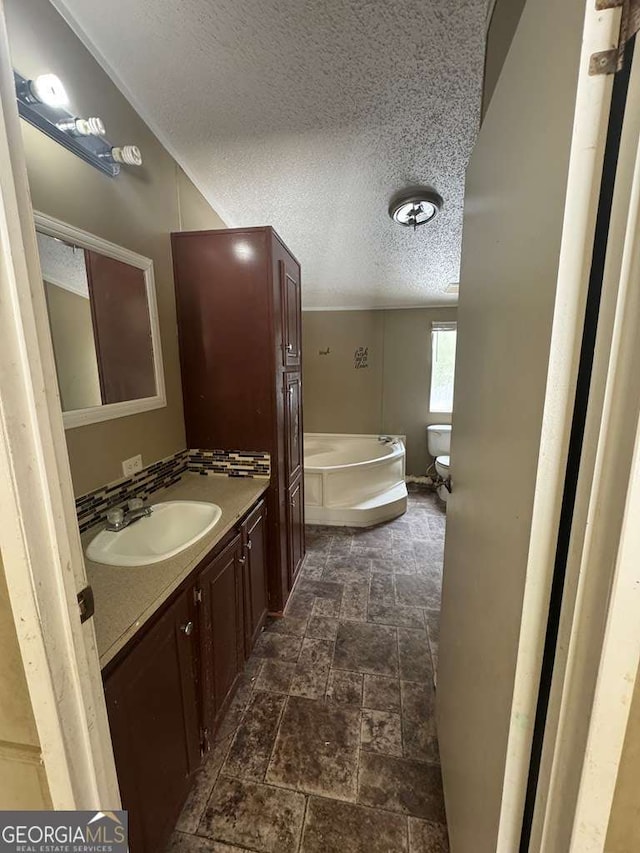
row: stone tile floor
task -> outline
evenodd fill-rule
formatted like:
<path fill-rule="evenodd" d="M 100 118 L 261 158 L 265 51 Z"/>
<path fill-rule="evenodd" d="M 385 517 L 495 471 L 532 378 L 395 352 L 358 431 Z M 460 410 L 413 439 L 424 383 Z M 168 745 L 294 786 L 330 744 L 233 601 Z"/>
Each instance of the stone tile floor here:
<path fill-rule="evenodd" d="M 436 663 L 445 518 L 441 505 L 432 492 L 412 490 L 406 515 L 372 529 L 307 527 L 307 555 L 283 618 L 269 623 L 248 662 L 243 681 L 181 815 L 167 853 L 240 853 L 446 853 L 448 847 L 434 716 L 433 668 Z"/>

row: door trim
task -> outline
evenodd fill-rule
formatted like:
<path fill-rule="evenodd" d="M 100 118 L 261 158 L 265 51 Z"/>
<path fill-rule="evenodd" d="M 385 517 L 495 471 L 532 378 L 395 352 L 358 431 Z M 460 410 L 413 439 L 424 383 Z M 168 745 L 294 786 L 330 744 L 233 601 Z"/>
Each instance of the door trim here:
<path fill-rule="evenodd" d="M 571 537 L 555 667 L 532 832 L 531 851 L 563 849 L 571 853 L 600 853 L 604 848 L 617 776 L 640 657 L 640 626 L 637 615 L 640 604 L 640 539 L 636 521 L 640 512 L 640 354 L 636 348 L 640 332 L 640 295 L 636 284 L 640 275 L 640 66 L 637 50 L 628 91 L 604 269 L 603 292 L 591 390 Z"/>
<path fill-rule="evenodd" d="M 536 711 L 520 847 L 521 853 L 526 853 L 530 848 L 533 819 L 554 669 L 555 665 L 572 530 L 585 437 L 585 431 L 590 395 L 603 284 L 605 260 L 621 133 L 624 116 L 629 76 L 630 55 L 628 52 L 624 70 L 615 77 L 612 92 L 598 201 L 598 210 L 593 245 L 574 403 L 557 542 Z"/>
<path fill-rule="evenodd" d="M 590 54 L 616 42 L 621 11 L 596 12 L 595 7 L 585 0 L 584 24 L 573 128 L 573 143 L 570 154 L 545 400 L 540 440 L 541 447 L 535 481 L 545 486 L 536 489 L 529 542 L 527 577 L 524 593 L 512 706 L 503 784 L 500 820 L 496 849 L 501 853 L 512 853 L 518 849 L 522 828 L 535 715 L 546 628 L 571 426 L 595 226 L 596 220 L 612 82 L 609 77 L 589 77 L 586 71 Z"/>
<path fill-rule="evenodd" d="M 81 625 L 76 597 L 86 580 L 44 297 L 19 119 L 17 110 L 5 17 L 0 5 L 0 282 L 4 302 L 0 317 L 0 529 L 0 547 L 13 615 L 53 809 L 117 809 L 120 802 L 92 619 Z"/>

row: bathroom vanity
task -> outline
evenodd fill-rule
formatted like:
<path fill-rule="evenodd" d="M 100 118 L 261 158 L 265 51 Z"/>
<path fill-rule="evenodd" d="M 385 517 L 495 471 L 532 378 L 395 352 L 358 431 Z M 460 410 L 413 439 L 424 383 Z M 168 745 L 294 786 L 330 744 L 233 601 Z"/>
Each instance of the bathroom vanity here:
<path fill-rule="evenodd" d="M 202 540 L 169 560 L 146 566 L 124 568 L 87 563 L 87 570 L 96 598 L 96 627 L 110 727 L 123 806 L 128 810 L 131 853 L 158 853 L 165 845 L 189 791 L 194 773 L 207 753 L 232 698 L 245 663 L 264 624 L 267 611 L 266 566 L 266 507 L 263 495 L 268 486 L 268 480 L 205 477 L 187 473 L 179 483 L 158 496 L 160 500 L 212 500 L 223 509 L 217 527 Z"/>

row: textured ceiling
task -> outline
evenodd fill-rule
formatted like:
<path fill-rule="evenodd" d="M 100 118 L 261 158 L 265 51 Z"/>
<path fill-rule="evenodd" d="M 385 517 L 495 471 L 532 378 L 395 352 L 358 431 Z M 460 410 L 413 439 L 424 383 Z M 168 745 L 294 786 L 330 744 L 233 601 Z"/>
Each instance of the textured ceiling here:
<path fill-rule="evenodd" d="M 303 307 L 314 308 L 409 306 L 454 303 L 458 297 L 443 293 L 446 286 L 459 280 L 464 172 L 478 125 L 487 0 L 203 0 L 53 0 L 64 7 L 132 102 L 225 220 L 233 226 L 272 224 L 303 264 Z M 415 232 L 392 223 L 387 214 L 389 199 L 401 187 L 420 183 L 434 186 L 445 201 L 437 220 Z"/>
<path fill-rule="evenodd" d="M 44 280 L 89 299 L 89 293 L 85 262 L 84 250 L 70 245 L 50 236 L 37 232 L 37 240 L 41 266 Z"/>

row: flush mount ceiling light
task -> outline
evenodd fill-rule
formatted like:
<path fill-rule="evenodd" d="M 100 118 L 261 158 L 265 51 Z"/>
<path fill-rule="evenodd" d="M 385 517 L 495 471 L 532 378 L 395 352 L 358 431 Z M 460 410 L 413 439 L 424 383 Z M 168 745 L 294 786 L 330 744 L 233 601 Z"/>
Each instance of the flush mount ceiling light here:
<path fill-rule="evenodd" d="M 394 221 L 403 226 L 416 228 L 429 222 L 436 216 L 442 206 L 442 199 L 438 193 L 431 189 L 414 187 L 402 191 L 394 196 L 389 207 L 389 215 Z"/>

